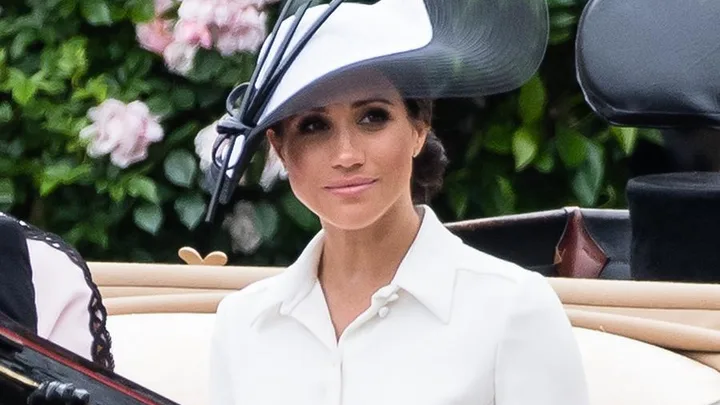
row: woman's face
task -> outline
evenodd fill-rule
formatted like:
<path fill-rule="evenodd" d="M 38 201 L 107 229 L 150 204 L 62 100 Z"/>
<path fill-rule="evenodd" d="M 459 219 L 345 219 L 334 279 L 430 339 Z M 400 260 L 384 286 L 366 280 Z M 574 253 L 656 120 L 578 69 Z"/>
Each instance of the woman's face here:
<path fill-rule="evenodd" d="M 283 122 L 281 134 L 268 130 L 268 138 L 285 165 L 290 185 L 297 198 L 319 217 L 324 224 L 347 230 L 360 229 L 371 225 L 392 208 L 405 204 L 412 204 L 410 189 L 413 157 L 421 150 L 427 135 L 428 126 L 410 117 L 399 93 L 391 85 L 371 86 L 345 94 L 342 101 L 290 117 Z"/>

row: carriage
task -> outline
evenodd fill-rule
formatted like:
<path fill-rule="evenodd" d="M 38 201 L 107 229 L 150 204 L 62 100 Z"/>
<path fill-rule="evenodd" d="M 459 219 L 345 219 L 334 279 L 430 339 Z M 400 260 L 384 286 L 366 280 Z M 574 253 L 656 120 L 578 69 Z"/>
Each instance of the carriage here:
<path fill-rule="evenodd" d="M 682 278 L 691 270 L 682 268 L 654 279 L 632 270 L 637 263 L 640 207 L 629 210 L 589 209 L 563 206 L 555 210 L 447 223 L 448 228 L 474 247 L 546 275 L 564 305 L 581 347 L 593 405 L 709 405 L 720 402 L 720 283 L 720 268 L 695 279 Z M 207 374 L 209 345 L 215 310 L 222 297 L 254 282 L 282 272 L 282 268 L 226 265 L 220 253 L 201 259 L 187 247 L 180 252 L 186 264 L 87 263 L 108 311 L 107 326 L 112 336 L 115 372 L 108 372 L 42 339 L 4 327 L 0 346 L 0 379 L 12 380 L 17 386 L 31 387 L 47 375 L 67 379 L 90 392 L 90 403 L 204 405 L 208 403 Z M 715 39 L 720 8 L 707 2 L 595 0 L 589 1 L 579 25 L 577 49 L 578 79 L 594 112 L 615 125 L 685 130 L 717 126 L 720 79 L 716 67 L 720 61 Z M 686 254 L 710 261 L 714 251 L 699 245 L 694 252 L 666 252 L 671 255 Z M 640 10 L 663 8 L 663 12 L 639 17 Z M 678 223 L 695 215 L 688 207 Z"/>

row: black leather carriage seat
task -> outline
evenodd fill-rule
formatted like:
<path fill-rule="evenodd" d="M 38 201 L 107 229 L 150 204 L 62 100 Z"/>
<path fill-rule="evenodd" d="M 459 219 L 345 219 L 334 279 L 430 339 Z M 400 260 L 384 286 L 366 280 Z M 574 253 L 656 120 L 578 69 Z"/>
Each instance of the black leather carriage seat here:
<path fill-rule="evenodd" d="M 596 209 L 587 209 L 572 207 L 566 207 L 561 209 L 448 223 L 447 227 L 467 244 L 477 249 L 550 277 L 630 279 L 629 256 L 631 232 L 628 212 L 624 210 Z"/>

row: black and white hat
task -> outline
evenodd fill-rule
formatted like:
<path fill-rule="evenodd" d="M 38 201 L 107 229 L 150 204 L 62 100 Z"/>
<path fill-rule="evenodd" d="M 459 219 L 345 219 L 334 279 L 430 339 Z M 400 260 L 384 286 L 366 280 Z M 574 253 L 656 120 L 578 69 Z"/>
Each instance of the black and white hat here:
<path fill-rule="evenodd" d="M 257 66 L 250 81 L 234 89 L 227 100 L 227 113 L 216 127 L 220 135 L 214 151 L 214 163 L 210 175 L 215 188 L 208 216 L 211 220 L 216 202 L 227 203 L 239 178 L 264 137 L 264 130 L 281 120 L 302 111 L 328 103 L 337 95 L 368 82 L 362 78 L 381 76 L 390 81 L 404 98 L 442 98 L 479 97 L 511 91 L 521 86 L 535 73 L 545 53 L 549 28 L 548 8 L 545 0 L 387 0 L 356 2 L 333 0 L 326 4 L 305 0 L 288 0 L 284 5 L 276 25 L 261 49 Z"/>

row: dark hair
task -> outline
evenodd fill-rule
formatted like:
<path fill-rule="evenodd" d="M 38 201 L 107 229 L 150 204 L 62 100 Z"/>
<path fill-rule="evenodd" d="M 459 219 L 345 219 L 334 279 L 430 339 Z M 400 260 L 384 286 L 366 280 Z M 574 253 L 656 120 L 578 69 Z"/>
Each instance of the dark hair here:
<path fill-rule="evenodd" d="M 441 141 L 436 135 L 432 129 L 430 129 L 426 138 L 425 144 L 420 152 L 413 161 L 411 187 L 411 193 L 414 204 L 423 204 L 428 203 L 442 188 L 445 171 L 449 161 L 444 147 Z M 433 111 L 433 104 L 432 100 L 420 99 L 409 99 L 404 101 L 410 118 L 424 122 L 431 126 Z"/>

